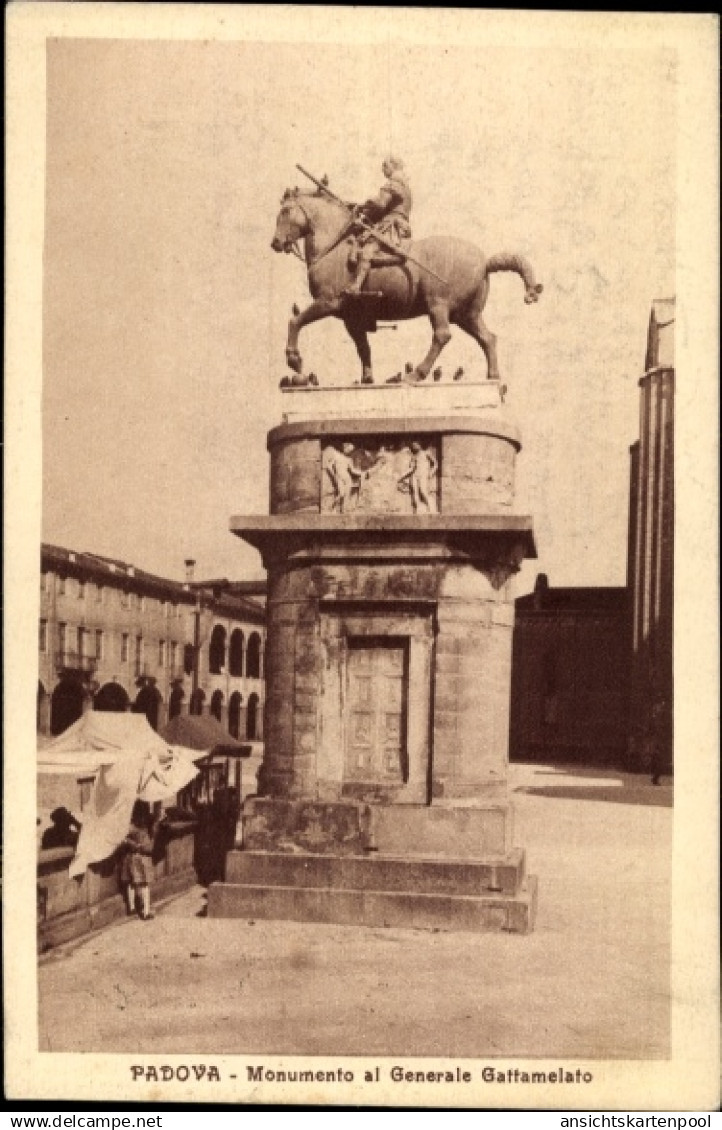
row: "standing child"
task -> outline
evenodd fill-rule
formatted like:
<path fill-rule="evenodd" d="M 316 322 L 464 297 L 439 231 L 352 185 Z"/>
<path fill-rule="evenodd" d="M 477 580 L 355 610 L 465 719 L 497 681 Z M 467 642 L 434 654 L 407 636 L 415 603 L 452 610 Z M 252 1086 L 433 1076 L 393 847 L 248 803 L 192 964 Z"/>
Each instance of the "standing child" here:
<path fill-rule="evenodd" d="M 123 842 L 125 850 L 121 867 L 121 882 L 124 887 L 128 915 L 133 915 L 139 905 L 140 917 L 144 922 L 153 918 L 150 908 L 150 885 L 153 875 L 152 857 L 154 844 L 155 823 L 152 811 L 148 803 L 140 800 L 135 802 L 128 834 Z"/>

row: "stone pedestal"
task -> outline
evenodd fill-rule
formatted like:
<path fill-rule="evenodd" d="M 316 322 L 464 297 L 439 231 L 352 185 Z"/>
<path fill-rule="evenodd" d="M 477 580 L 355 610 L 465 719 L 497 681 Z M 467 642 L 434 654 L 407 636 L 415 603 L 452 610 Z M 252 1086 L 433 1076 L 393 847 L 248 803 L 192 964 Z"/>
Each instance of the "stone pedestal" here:
<path fill-rule="evenodd" d="M 232 530 L 260 549 L 268 572 L 265 753 L 259 797 L 245 802 L 242 847 L 228 855 L 225 880 L 209 890 L 209 914 L 484 930 L 530 930 L 534 919 L 535 883 L 525 875 L 523 852 L 514 849 L 506 779 L 513 605 L 510 580 L 525 556 L 535 556 L 531 520 L 513 512 L 515 458 L 521 444 L 493 382 L 452 385 L 360 387 L 337 390 L 288 390 L 285 422 L 270 432 L 271 478 L 270 517 L 232 519 Z"/>

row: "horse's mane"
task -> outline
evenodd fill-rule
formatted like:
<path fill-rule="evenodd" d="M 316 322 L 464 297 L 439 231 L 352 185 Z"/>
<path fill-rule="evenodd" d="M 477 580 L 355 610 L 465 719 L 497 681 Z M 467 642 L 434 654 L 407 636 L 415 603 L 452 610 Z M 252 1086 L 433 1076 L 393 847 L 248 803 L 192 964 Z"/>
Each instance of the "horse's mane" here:
<path fill-rule="evenodd" d="M 347 207 L 342 202 L 336 200 L 329 196 L 320 188 L 313 192 L 302 191 L 297 187 L 293 189 L 287 188 L 284 193 L 281 199 L 281 204 L 284 205 L 290 202 L 307 200 L 314 201 L 319 201 L 342 210 Z"/>

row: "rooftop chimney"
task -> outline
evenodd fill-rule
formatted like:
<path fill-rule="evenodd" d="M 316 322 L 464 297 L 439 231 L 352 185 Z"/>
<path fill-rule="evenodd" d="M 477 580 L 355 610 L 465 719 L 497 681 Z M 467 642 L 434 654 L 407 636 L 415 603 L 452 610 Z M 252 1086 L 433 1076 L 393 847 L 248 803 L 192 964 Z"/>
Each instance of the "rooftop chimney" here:
<path fill-rule="evenodd" d="M 186 578 L 186 583 L 192 584 L 194 580 L 194 572 L 196 561 L 190 558 L 185 560 Z"/>

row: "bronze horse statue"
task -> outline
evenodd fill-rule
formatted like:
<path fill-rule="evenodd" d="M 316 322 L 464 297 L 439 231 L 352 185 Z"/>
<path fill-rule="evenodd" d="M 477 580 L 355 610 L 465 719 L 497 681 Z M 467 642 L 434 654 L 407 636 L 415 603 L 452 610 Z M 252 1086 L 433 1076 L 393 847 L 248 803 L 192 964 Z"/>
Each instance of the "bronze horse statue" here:
<path fill-rule="evenodd" d="M 451 336 L 450 323 L 458 326 L 478 342 L 486 357 L 488 379 L 499 379 L 495 335 L 486 327 L 481 316 L 489 293 L 489 277 L 493 272 L 510 271 L 520 274 L 525 286 L 525 303 L 535 303 L 542 290 L 529 263 L 520 255 L 500 254 L 488 258 L 472 243 L 449 236 L 434 236 L 412 242 L 400 249 L 398 260 L 389 253 L 374 259 L 366 284 L 367 292 L 355 298 L 342 294 L 353 278 L 348 262 L 353 243 L 354 213 L 342 203 L 322 193 L 305 194 L 295 190 L 284 195 L 271 246 L 275 252 L 295 252 L 297 241 L 303 237 L 309 289 L 314 301 L 302 312 L 295 307 L 290 323 L 285 356 L 290 368 L 300 375 L 303 363 L 298 346 L 299 331 L 308 324 L 332 316 L 342 320 L 355 345 L 362 364 L 362 384 L 374 383 L 368 334 L 379 321 L 400 321 L 428 315 L 434 332 L 430 350 L 408 379 L 414 381 L 425 379 Z M 402 258 L 406 251 L 415 261 Z"/>

